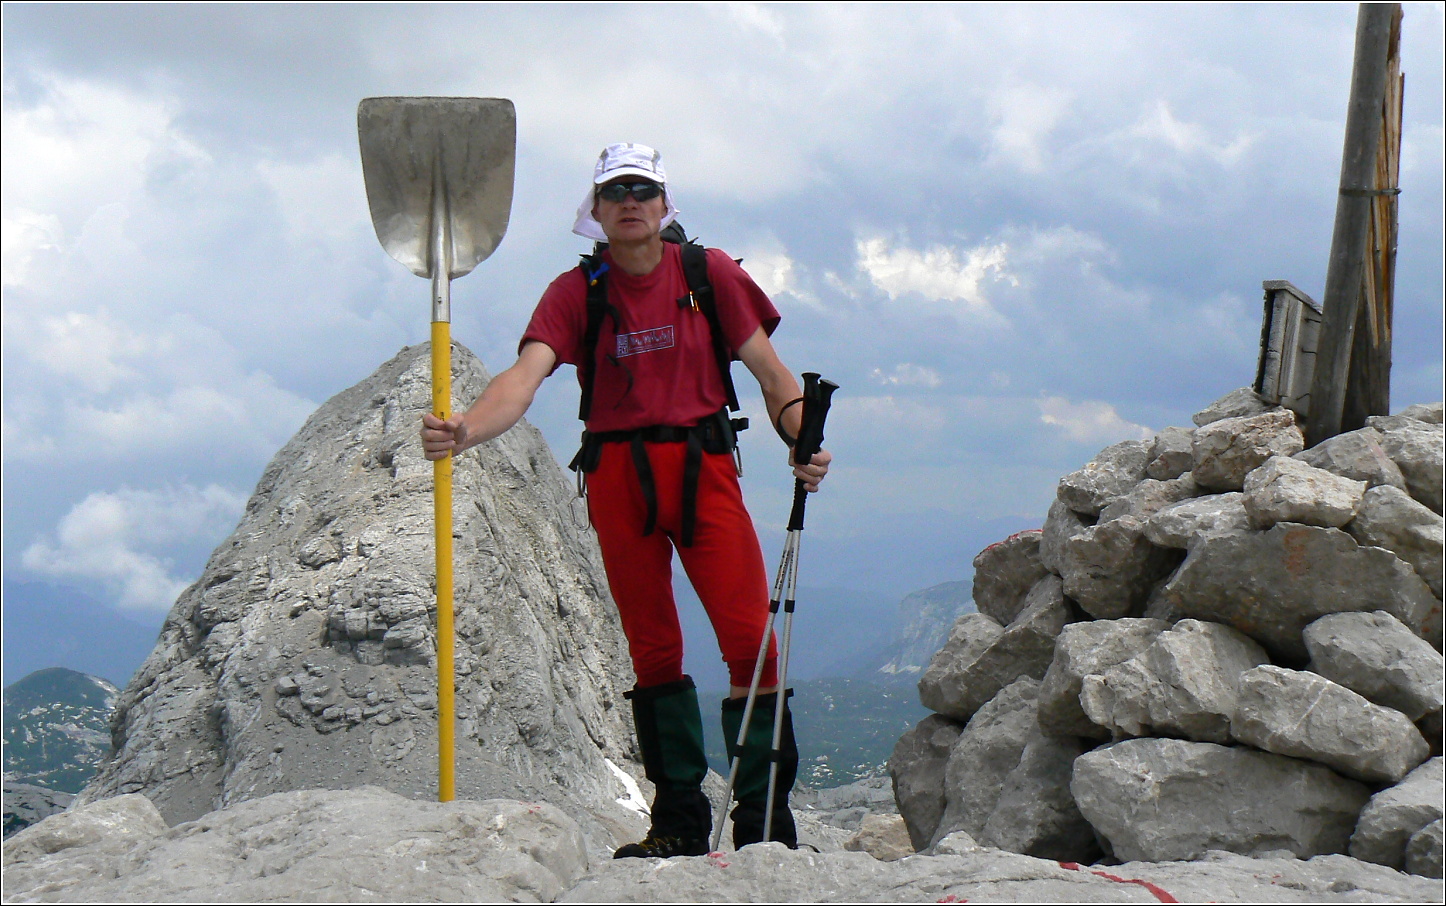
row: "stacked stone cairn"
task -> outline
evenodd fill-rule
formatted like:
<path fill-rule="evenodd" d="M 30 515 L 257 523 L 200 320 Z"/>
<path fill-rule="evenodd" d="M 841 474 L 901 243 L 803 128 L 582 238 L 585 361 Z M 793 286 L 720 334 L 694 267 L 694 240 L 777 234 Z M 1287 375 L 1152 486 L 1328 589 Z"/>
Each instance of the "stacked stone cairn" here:
<path fill-rule="evenodd" d="M 1414 406 L 1307 449 L 1293 413 L 1240 389 L 1194 416 L 1195 428 L 1166 428 L 1152 440 L 1117 443 L 1062 480 L 1043 529 L 1019 533 L 982 551 L 974 560 L 975 613 L 960 617 L 918 684 L 922 703 L 933 712 L 899 741 L 889 764 L 896 797 L 915 849 L 938 853 L 987 846 L 1065 862 L 1194 860 L 1213 850 L 1304 858 L 1336 852 L 1434 878 L 1442 877 L 1442 649 L 1443 405 Z"/>

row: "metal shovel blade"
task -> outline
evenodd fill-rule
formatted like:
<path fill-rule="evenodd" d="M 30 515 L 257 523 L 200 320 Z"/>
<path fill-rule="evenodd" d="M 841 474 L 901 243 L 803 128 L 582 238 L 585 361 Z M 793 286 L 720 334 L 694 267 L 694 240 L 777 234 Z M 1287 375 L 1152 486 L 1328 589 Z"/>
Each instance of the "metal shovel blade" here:
<path fill-rule="evenodd" d="M 516 137 L 515 107 L 510 100 L 491 98 L 381 97 L 363 99 L 358 106 L 358 129 L 363 172 L 371 216 L 379 241 L 389 254 L 420 277 L 433 278 L 431 242 L 436 226 L 443 226 L 451 247 L 449 278 L 465 276 L 496 249 L 507 229 L 513 192 Z M 449 223 L 434 223 L 438 211 Z"/>

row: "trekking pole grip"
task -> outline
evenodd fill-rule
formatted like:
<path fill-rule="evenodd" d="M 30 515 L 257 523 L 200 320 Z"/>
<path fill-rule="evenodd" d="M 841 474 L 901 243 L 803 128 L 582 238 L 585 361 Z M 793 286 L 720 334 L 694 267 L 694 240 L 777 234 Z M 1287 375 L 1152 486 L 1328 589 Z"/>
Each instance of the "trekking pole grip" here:
<path fill-rule="evenodd" d="M 804 389 L 800 428 L 794 448 L 794 463 L 805 466 L 821 448 L 824 437 L 824 426 L 831 403 L 831 396 L 838 388 L 838 384 L 821 378 L 818 373 L 803 373 Z M 803 530 L 807 491 L 802 479 L 796 479 L 793 505 L 788 526 L 789 531 Z"/>

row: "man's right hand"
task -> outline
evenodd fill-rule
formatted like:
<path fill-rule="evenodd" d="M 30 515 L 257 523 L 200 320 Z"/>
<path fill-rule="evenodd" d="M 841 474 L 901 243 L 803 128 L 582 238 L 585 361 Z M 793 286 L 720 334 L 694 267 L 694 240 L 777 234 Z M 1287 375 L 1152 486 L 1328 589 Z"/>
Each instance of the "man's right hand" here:
<path fill-rule="evenodd" d="M 455 414 L 445 421 L 432 413 L 422 413 L 423 426 L 420 433 L 426 459 L 436 461 L 466 449 L 466 431 L 462 415 Z"/>

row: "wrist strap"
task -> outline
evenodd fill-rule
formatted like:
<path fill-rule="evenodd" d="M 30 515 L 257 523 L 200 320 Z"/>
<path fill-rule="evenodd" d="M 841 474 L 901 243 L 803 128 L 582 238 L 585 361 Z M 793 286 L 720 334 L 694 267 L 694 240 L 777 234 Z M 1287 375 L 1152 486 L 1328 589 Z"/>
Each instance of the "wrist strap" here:
<path fill-rule="evenodd" d="M 791 447 L 797 443 L 797 438 L 789 435 L 783 427 L 781 421 L 784 413 L 791 407 L 804 401 L 804 397 L 799 397 L 788 402 L 780 409 L 779 413 L 774 422 L 774 427 L 782 440 Z"/>

